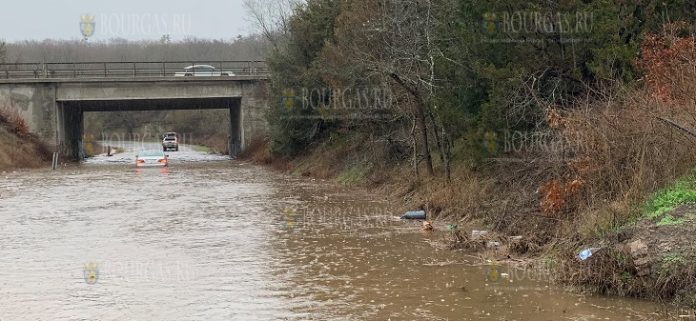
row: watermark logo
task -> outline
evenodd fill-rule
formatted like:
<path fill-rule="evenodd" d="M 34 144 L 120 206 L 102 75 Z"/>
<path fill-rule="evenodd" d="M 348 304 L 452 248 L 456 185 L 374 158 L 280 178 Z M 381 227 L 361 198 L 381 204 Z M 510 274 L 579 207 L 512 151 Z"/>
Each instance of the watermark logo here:
<path fill-rule="evenodd" d="M 90 285 L 93 285 L 97 283 L 99 276 L 99 271 L 98 264 L 96 263 L 91 262 L 89 263 L 84 264 L 83 271 L 83 276 L 86 283 Z"/>
<path fill-rule="evenodd" d="M 485 149 L 489 154 L 493 154 L 497 151 L 498 147 L 498 142 L 497 144 L 498 137 L 496 133 L 494 132 L 489 131 L 484 134 L 483 144 Z"/>
<path fill-rule="evenodd" d="M 483 29 L 485 33 L 491 34 L 495 32 L 497 27 L 497 17 L 496 13 L 488 12 L 483 14 Z"/>
<path fill-rule="evenodd" d="M 288 118 L 301 118 L 364 119 L 368 118 L 372 119 L 385 117 L 392 107 L 392 94 L 390 90 L 379 87 L 348 87 L 340 88 L 319 87 L 315 88 L 287 88 L 282 91 L 278 102 L 279 108 L 289 111 L 310 111 L 315 113 L 305 113 L 288 116 Z"/>
<path fill-rule="evenodd" d="M 295 223 L 295 218 L 297 214 L 297 210 L 295 208 L 289 207 L 284 208 L 284 213 L 288 229 L 292 229 L 294 227 Z"/>
<path fill-rule="evenodd" d="M 581 37 L 591 34 L 594 22 L 594 14 L 590 11 L 551 11 L 519 10 L 517 11 L 489 12 L 483 13 L 482 18 L 483 33 L 487 35 L 482 41 L 492 43 L 511 43 L 552 41 L 563 42 L 579 42 L 589 40 Z"/>
<path fill-rule="evenodd" d="M 309 229 L 313 230 L 322 229 L 332 229 L 344 231 L 350 233 L 367 229 L 380 229 L 388 226 L 394 216 L 390 209 L 385 205 L 365 205 L 357 206 L 335 205 L 322 206 L 317 205 L 313 206 L 299 208 L 292 206 L 288 206 L 278 211 L 282 218 L 284 223 L 283 227 L 289 231 L 297 229 Z"/>
<path fill-rule="evenodd" d="M 164 42 L 170 41 L 172 36 L 183 37 L 192 35 L 193 18 L 191 14 L 185 13 L 177 13 L 173 14 L 161 13 L 101 13 L 98 17 L 100 25 L 100 30 L 99 35 L 105 37 L 156 37 Z"/>
<path fill-rule="evenodd" d="M 196 278 L 195 264 L 191 262 L 179 261 L 166 261 L 159 260 L 155 261 L 129 261 L 107 262 L 100 266 L 105 275 L 109 275 L 109 279 L 116 281 L 129 281 L 133 282 L 146 281 L 157 281 L 161 282 L 174 281 L 190 281 Z"/>
<path fill-rule="evenodd" d="M 295 101 L 298 97 L 296 95 L 294 90 L 289 88 L 287 88 L 283 90 L 280 104 L 288 110 L 292 110 L 295 105 Z"/>
<path fill-rule="evenodd" d="M 85 40 L 94 35 L 96 27 L 95 16 L 87 14 L 83 14 L 80 18 L 81 18 L 80 25 L 80 30 Z"/>
<path fill-rule="evenodd" d="M 537 131 L 505 131 L 502 138 L 503 145 L 500 146 L 502 151 L 506 154 L 513 155 L 527 155 L 534 158 L 540 155 L 544 155 L 553 159 L 564 160 L 573 160 L 578 153 L 583 154 L 595 147 L 588 143 L 591 139 L 580 133 L 570 133 L 562 135 L 557 132 L 550 130 L 539 130 Z"/>
<path fill-rule="evenodd" d="M 485 280 L 488 282 L 498 282 L 500 278 L 501 272 L 500 267 L 495 263 L 489 264 L 486 268 Z"/>

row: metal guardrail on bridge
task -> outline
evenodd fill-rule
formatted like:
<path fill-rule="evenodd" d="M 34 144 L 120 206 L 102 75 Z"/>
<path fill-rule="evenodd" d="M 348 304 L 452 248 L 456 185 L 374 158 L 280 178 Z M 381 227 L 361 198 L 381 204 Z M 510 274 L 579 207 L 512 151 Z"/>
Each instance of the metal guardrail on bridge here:
<path fill-rule="evenodd" d="M 265 61 L 184 61 L 150 62 L 137 61 L 139 62 L 80 62 L 58 63 L 0 63 L 0 79 L 19 79 L 38 78 L 49 79 L 54 78 L 58 79 L 67 78 L 115 78 L 138 77 L 172 77 L 178 72 L 183 73 L 185 67 L 196 65 L 209 65 L 222 72 L 231 72 L 237 75 L 253 75 L 264 76 L 270 74 Z"/>

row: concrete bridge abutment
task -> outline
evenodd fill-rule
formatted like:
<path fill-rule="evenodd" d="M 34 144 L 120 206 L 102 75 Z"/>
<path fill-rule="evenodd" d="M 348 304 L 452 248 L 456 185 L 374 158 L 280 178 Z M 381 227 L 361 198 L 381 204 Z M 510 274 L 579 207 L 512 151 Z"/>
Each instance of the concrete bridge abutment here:
<path fill-rule="evenodd" d="M 83 147 L 84 119 L 85 112 L 92 112 L 156 110 L 211 109 L 228 109 L 230 114 L 229 133 L 229 151 L 232 156 L 238 155 L 255 136 L 265 135 L 267 130 L 265 115 L 268 105 L 265 77 L 252 76 L 240 76 L 238 77 L 206 77 L 202 79 L 194 79 L 178 77 L 117 79 L 32 79 L 0 80 L 0 108 L 9 108 L 20 115 L 27 123 L 31 131 L 65 158 L 78 160 L 84 157 Z"/>

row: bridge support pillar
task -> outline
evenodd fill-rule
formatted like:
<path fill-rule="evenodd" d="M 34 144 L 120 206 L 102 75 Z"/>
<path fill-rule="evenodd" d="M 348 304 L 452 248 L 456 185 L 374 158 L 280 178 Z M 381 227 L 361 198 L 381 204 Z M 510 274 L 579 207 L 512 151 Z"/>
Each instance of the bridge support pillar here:
<path fill-rule="evenodd" d="M 239 116 L 241 131 L 240 129 L 241 150 L 246 149 L 253 141 L 264 138 L 268 130 L 266 118 L 266 112 L 269 108 L 268 99 L 269 94 L 266 85 L 262 83 L 250 83 L 244 85 L 241 97 Z"/>
<path fill-rule="evenodd" d="M 242 129 L 241 125 L 242 121 L 241 109 L 239 103 L 234 103 L 229 107 L 230 117 L 230 127 L 228 143 L 229 143 L 229 151 L 230 157 L 235 157 L 239 155 L 243 147 L 242 144 Z"/>
<path fill-rule="evenodd" d="M 83 159 L 85 155 L 84 154 L 82 138 L 83 128 L 83 113 L 82 109 L 76 106 L 69 106 L 63 103 L 59 103 L 58 106 L 59 130 L 58 134 L 59 146 L 59 151 L 62 157 L 67 160 L 78 161 Z"/>

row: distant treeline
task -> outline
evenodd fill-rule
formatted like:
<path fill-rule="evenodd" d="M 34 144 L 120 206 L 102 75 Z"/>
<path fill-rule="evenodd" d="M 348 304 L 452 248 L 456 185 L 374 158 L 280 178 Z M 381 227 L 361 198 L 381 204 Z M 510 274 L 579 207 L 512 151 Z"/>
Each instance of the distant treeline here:
<path fill-rule="evenodd" d="M 270 44 L 263 37 L 252 35 L 245 37 L 239 37 L 233 41 L 210 40 L 192 38 L 177 42 L 172 42 L 165 36 L 159 41 L 128 41 L 124 39 L 113 39 L 109 41 L 94 42 L 90 41 L 66 40 L 24 41 L 6 44 L 5 62 L 11 63 L 30 62 L 72 62 L 127 61 L 202 61 L 225 60 L 263 60 L 270 48 Z M 2 53 L 2 46 L 0 46 L 0 56 Z"/>

